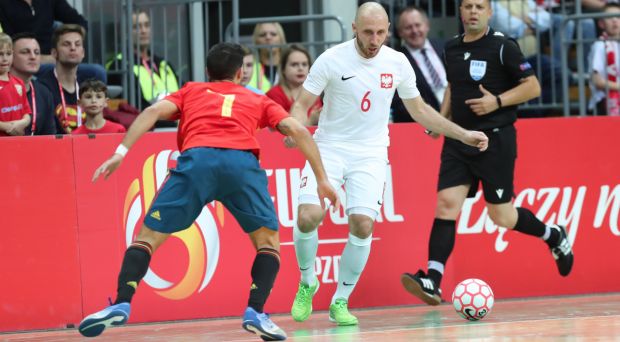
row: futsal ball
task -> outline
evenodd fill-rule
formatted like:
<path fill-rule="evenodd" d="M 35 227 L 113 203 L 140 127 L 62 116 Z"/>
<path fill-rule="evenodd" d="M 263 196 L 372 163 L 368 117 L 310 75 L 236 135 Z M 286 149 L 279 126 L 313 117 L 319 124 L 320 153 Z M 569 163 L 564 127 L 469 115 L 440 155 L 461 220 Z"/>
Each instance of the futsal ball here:
<path fill-rule="evenodd" d="M 468 320 L 475 321 L 482 319 L 491 311 L 494 303 L 494 295 L 489 285 L 482 280 L 473 278 L 464 280 L 456 286 L 452 295 L 452 300 L 454 308 L 459 315 Z"/>

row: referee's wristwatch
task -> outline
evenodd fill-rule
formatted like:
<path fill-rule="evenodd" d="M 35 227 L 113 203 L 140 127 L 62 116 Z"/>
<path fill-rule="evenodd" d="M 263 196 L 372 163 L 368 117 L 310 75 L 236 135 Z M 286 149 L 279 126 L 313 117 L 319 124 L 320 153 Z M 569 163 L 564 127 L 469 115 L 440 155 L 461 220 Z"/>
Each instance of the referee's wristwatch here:
<path fill-rule="evenodd" d="M 502 108 L 502 103 L 501 99 L 499 95 L 496 95 L 496 99 L 498 107 L 499 108 L 497 109 Z"/>

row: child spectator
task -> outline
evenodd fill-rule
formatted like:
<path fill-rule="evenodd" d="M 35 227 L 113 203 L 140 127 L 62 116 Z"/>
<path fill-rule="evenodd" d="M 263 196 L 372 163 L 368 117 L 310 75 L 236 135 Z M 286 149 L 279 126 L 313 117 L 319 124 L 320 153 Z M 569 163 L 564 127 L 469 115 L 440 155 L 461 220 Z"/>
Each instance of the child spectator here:
<path fill-rule="evenodd" d="M 258 94 L 262 95 L 266 94 L 261 90 L 257 89 L 249 84 L 252 77 L 253 72 L 254 68 L 255 60 L 253 51 L 247 46 L 241 46 L 244 53 L 242 69 L 243 73 L 240 84 L 244 86 L 248 89 Z"/>
<path fill-rule="evenodd" d="M 126 132 L 125 128 L 121 125 L 104 119 L 103 111 L 107 106 L 108 99 L 106 95 L 107 87 L 103 82 L 94 79 L 90 79 L 81 83 L 79 87 L 79 104 L 87 116 L 84 124 L 72 131 L 72 134 L 86 134 L 117 133 L 122 133 Z"/>
<path fill-rule="evenodd" d="M 17 135 L 24 135 L 26 127 L 31 123 L 31 110 L 28 101 L 25 87 L 23 82 L 9 73 L 12 64 L 13 56 L 13 49 L 11 37 L 4 33 L 0 33 L 0 136 Z"/>
<path fill-rule="evenodd" d="M 593 44 L 590 55 L 591 79 L 591 85 L 592 95 L 589 105 L 590 110 L 596 109 L 596 113 L 600 115 L 605 114 L 615 116 L 620 115 L 620 84 L 618 81 L 618 67 L 620 60 L 620 45 L 618 41 L 620 39 L 620 4 L 616 3 L 607 3 L 604 9 L 604 13 L 616 13 L 619 17 L 611 17 L 599 20 L 599 27 L 604 31 L 601 39 Z"/>

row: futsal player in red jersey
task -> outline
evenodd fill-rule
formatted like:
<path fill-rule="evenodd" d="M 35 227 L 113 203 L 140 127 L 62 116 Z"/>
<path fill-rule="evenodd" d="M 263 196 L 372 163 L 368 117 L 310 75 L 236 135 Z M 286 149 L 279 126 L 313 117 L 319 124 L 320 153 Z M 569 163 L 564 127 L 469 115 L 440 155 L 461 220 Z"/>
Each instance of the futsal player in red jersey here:
<path fill-rule="evenodd" d="M 265 340 L 285 340 L 287 335 L 262 310 L 274 283 L 280 264 L 278 224 L 273 203 L 267 189 L 267 177 L 258 164 L 259 145 L 255 135 L 259 128 L 272 127 L 284 134 L 293 137 L 309 162 L 319 181 L 318 194 L 323 204 L 327 198 L 335 208 L 339 208 L 339 198 L 327 178 L 318 149 L 307 129 L 269 98 L 254 93 L 239 84 L 242 74 L 243 51 L 239 45 L 221 42 L 210 50 L 207 59 L 207 71 L 210 81 L 206 83 L 189 82 L 177 92 L 149 107 L 137 117 L 114 154 L 95 171 L 93 182 L 101 176 L 106 178 L 119 167 L 129 148 L 160 119 L 180 119 L 178 133 L 178 146 L 181 153 L 177 161 L 177 166 L 159 191 L 145 217 L 143 226 L 134 241 L 126 251 L 119 276 L 116 301 L 112 305 L 83 319 L 79 327 L 80 333 L 85 336 L 98 336 L 108 326 L 125 324 L 129 317 L 131 300 L 140 281 L 146 274 L 152 254 L 172 233 L 180 231 L 191 225 L 206 204 L 214 200 L 220 201 L 233 215 L 250 238 L 257 251 L 251 272 L 252 282 L 248 305 L 243 317 L 243 328 L 258 335 Z"/>

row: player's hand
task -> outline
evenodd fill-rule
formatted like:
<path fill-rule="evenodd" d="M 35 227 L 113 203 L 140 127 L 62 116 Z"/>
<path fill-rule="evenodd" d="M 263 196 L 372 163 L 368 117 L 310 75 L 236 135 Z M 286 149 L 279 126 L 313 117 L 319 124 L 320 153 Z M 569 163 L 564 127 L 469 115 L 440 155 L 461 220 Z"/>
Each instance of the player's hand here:
<path fill-rule="evenodd" d="M 488 147 L 488 138 L 483 132 L 477 131 L 467 131 L 466 135 L 465 136 L 461 141 L 466 144 L 472 146 L 476 147 L 481 151 L 485 151 Z"/>
<path fill-rule="evenodd" d="M 106 181 L 110 175 L 119 167 L 124 157 L 119 154 L 115 154 L 104 162 L 101 166 L 97 168 L 92 178 L 92 182 L 95 182 L 99 177 L 99 176 L 103 175 Z"/>
<path fill-rule="evenodd" d="M 465 101 L 465 104 L 469 105 L 470 109 L 477 115 L 485 115 L 491 113 L 499 108 L 496 98 L 497 97 L 487 90 L 480 83 L 479 88 L 483 95 L 482 97 L 473 99 L 469 99 Z"/>
<path fill-rule="evenodd" d="M 318 182 L 317 187 L 318 195 L 320 200 L 321 206 L 325 211 L 325 199 L 329 200 L 330 204 L 332 208 L 332 212 L 336 212 L 340 206 L 340 200 L 336 190 L 328 181 L 321 181 L 323 182 Z"/>
<path fill-rule="evenodd" d="M 285 146 L 288 148 L 293 148 L 297 147 L 297 145 L 295 141 L 292 137 L 288 136 L 286 136 L 283 141 L 284 141 Z"/>

